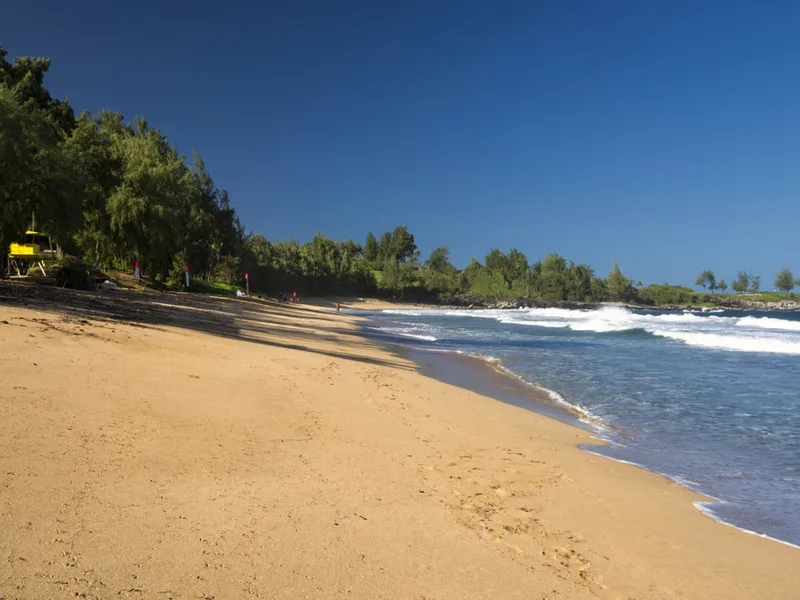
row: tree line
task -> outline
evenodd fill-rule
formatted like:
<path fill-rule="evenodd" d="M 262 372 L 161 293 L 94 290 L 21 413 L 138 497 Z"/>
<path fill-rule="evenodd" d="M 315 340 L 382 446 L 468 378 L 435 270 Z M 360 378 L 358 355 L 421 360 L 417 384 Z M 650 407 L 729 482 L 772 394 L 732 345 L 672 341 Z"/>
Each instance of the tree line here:
<path fill-rule="evenodd" d="M 0 48 L 0 244 L 2 261 L 10 242 L 19 239 L 35 213 L 38 227 L 50 234 L 68 254 L 106 268 L 129 271 L 137 262 L 144 276 L 163 282 L 179 282 L 186 265 L 195 279 L 241 285 L 244 273 L 249 273 L 252 290 L 268 293 L 295 291 L 302 294 L 381 295 L 421 299 L 467 295 L 501 298 L 539 298 L 551 301 L 657 301 L 658 296 L 643 294 L 615 263 L 606 278 L 598 275 L 590 265 L 574 263 L 556 253 L 532 262 L 520 251 L 492 249 L 480 260 L 473 259 L 464 270 L 453 266 L 448 248 L 436 247 L 426 259 L 421 256 L 413 234 L 403 225 L 377 235 L 369 233 L 363 241 L 335 241 L 318 232 L 309 242 L 271 240 L 242 226 L 227 191 L 216 186 L 199 153 L 188 160 L 142 117 L 128 123 L 119 112 L 104 110 L 94 115 L 84 111 L 77 115 L 68 101 L 54 98 L 43 84 L 50 65 L 49 59 L 24 57 L 8 62 L 6 49 Z M 722 286 L 712 275 L 703 280 L 712 291 Z M 758 280 L 741 273 L 751 290 Z"/>
<path fill-rule="evenodd" d="M 0 248 L 5 249 L 25 231 L 34 213 L 39 227 L 49 233 L 68 253 L 109 269 L 128 270 L 137 262 L 143 275 L 162 281 L 179 281 L 186 265 L 195 278 L 236 284 L 247 271 L 254 288 L 267 292 L 292 290 L 307 294 L 351 293 L 426 296 L 466 294 L 485 296 L 538 297 L 555 300 L 631 300 L 634 295 L 633 283 L 623 276 L 616 264 L 607 278 L 598 277 L 589 265 L 575 264 L 556 254 L 531 264 L 518 249 L 505 253 L 493 248 L 481 262 L 473 260 L 465 270 L 454 268 L 447 248 L 439 247 L 423 261 L 412 233 L 404 225 L 376 236 L 369 232 L 363 244 L 352 240 L 334 241 L 320 233 L 303 245 L 294 240 L 270 241 L 261 234 L 247 231 L 237 216 L 228 193 L 215 184 L 200 155 L 195 152 L 188 162 L 159 130 L 140 117 L 128 123 L 120 112 L 76 113 L 67 101 L 53 98 L 43 83 L 51 62 L 47 59 L 23 57 L 8 62 L 6 49 L 0 48 L 0 160 L 4 168 L 0 184 Z"/>
<path fill-rule="evenodd" d="M 738 293 L 760 294 L 761 277 L 752 275 L 740 270 L 730 286 L 732 290 Z M 791 270 L 784 268 L 777 273 L 774 284 L 775 289 L 788 294 L 796 287 L 800 287 L 800 278 L 795 278 Z M 720 289 L 723 293 L 728 290 L 728 285 L 724 279 L 717 281 L 714 271 L 704 270 L 697 279 L 695 284 L 709 290 L 713 292 Z"/>

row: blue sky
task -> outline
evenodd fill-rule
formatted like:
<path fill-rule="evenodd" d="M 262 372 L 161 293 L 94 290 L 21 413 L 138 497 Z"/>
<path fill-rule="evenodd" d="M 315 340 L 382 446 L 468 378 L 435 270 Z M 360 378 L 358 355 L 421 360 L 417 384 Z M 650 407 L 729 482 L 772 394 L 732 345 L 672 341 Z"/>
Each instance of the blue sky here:
<path fill-rule="evenodd" d="M 305 1 L 250 3 L 190 2 L 18 2 L 4 9 L 0 39 L 11 55 L 45 55 L 54 60 L 47 86 L 81 110 L 115 109 L 130 119 L 142 114 L 186 154 L 198 149 L 219 186 L 228 189 L 245 226 L 271 238 L 307 240 L 319 230 L 339 240 L 408 225 L 425 255 L 436 245 L 448 245 L 459 267 L 493 247 L 518 248 L 534 260 L 554 251 L 606 273 L 616 257 L 626 275 L 651 283 L 691 283 L 706 267 L 730 281 L 739 268 L 771 280 L 782 265 L 800 272 L 797 240 L 800 212 L 800 2 L 654 1 L 641 2 Z"/>

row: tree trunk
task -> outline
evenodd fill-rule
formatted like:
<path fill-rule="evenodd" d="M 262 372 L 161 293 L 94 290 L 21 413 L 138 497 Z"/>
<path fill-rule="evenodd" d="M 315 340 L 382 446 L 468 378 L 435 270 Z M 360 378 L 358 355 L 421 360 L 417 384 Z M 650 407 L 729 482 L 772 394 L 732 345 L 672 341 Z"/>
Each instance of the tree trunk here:
<path fill-rule="evenodd" d="M 8 254 L 10 249 L 10 245 L 7 242 L 5 237 L 0 234 L 0 278 L 5 278 L 8 260 Z"/>

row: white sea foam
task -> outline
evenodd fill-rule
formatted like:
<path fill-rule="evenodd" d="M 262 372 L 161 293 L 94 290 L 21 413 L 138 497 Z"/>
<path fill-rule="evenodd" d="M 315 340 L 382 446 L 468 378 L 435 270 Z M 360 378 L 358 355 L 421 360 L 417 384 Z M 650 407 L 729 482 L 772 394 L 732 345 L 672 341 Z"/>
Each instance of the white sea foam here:
<path fill-rule="evenodd" d="M 542 327 L 555 328 L 565 328 L 569 326 L 569 323 L 565 322 L 549 321 L 539 320 L 535 321 L 527 320 L 519 320 L 511 318 L 499 318 L 498 321 L 502 323 Z"/>
<path fill-rule="evenodd" d="M 617 462 L 624 464 L 630 465 L 641 469 L 653 472 L 652 470 L 648 469 L 645 465 L 631 461 L 619 458 L 606 455 L 601 452 L 594 449 L 590 446 L 581 446 L 582 450 L 588 453 Z"/>
<path fill-rule="evenodd" d="M 789 354 L 800 354 L 800 340 L 794 341 L 772 338 L 716 334 L 712 333 L 697 333 L 678 331 L 654 330 L 652 335 L 678 340 L 692 346 L 715 349 L 736 351 Z"/>
<path fill-rule="evenodd" d="M 800 549 L 799 545 L 761 533 L 738 526 L 725 520 L 713 511 L 714 507 L 726 504 L 726 502 L 714 497 L 703 491 L 699 490 L 696 482 L 681 477 L 668 475 L 659 473 L 682 486 L 702 494 L 712 500 L 706 501 L 697 501 L 693 502 L 693 506 L 698 509 L 701 513 L 711 518 L 715 521 L 723 525 L 728 526 L 748 534 L 754 535 L 768 540 L 789 546 L 793 548 Z M 652 472 L 658 473 L 645 465 L 616 457 L 609 456 L 591 447 L 582 446 L 582 450 L 588 453 L 621 463 L 629 465 Z"/>
<path fill-rule="evenodd" d="M 533 388 L 547 395 L 553 402 L 562 406 L 570 412 L 576 415 L 580 421 L 592 426 L 599 431 L 605 430 L 602 418 L 594 414 L 588 409 L 580 405 L 567 401 L 562 395 L 555 391 L 535 383 L 529 381 L 523 377 L 501 364 L 500 360 L 494 356 L 478 354 L 460 350 L 455 350 L 456 354 L 473 357 L 494 364 L 500 370 L 524 384 Z"/>
<path fill-rule="evenodd" d="M 498 363 L 499 359 L 493 356 L 489 355 L 485 355 L 477 354 L 461 350 L 456 350 L 455 353 L 457 354 L 479 359 L 489 363 Z"/>
<path fill-rule="evenodd" d="M 404 328 L 382 327 L 369 327 L 370 329 L 401 336 L 426 341 L 437 341 L 437 338 L 433 336 L 419 333 L 420 330 L 416 328 Z"/>
<path fill-rule="evenodd" d="M 569 329 L 581 332 L 604 334 L 640 330 L 656 336 L 677 341 L 696 347 L 731 351 L 800 354 L 800 321 L 768 317 L 729 317 L 706 314 L 712 311 L 656 314 L 639 314 L 622 307 L 611 306 L 593 310 L 576 310 L 557 308 L 539 308 L 516 310 L 472 310 L 462 309 L 442 311 L 414 311 L 413 315 L 427 315 L 492 319 L 505 324 L 548 329 Z M 402 314 L 412 314 L 408 311 Z"/>
<path fill-rule="evenodd" d="M 756 317 L 749 316 L 738 319 L 736 325 L 743 327 L 766 329 L 792 331 L 800 332 L 800 321 L 773 318 L 769 317 Z"/>
<path fill-rule="evenodd" d="M 599 416 L 595 415 L 588 409 L 578 404 L 567 401 L 562 395 L 555 391 L 537 384 L 529 381 L 505 367 L 497 361 L 499 369 L 527 385 L 536 389 L 541 392 L 546 394 L 552 401 L 564 407 L 570 412 L 578 416 L 580 421 L 592 426 L 598 430 L 604 430 L 604 425 L 603 420 Z"/>
<path fill-rule="evenodd" d="M 732 527 L 740 531 L 786 545 L 800 550 L 800 545 L 795 544 L 790 542 L 778 539 L 771 536 L 741 527 L 735 525 L 723 519 L 713 511 L 713 505 L 724 504 L 723 502 L 715 501 L 710 502 L 696 501 L 693 504 L 700 512 L 721 524 Z"/>

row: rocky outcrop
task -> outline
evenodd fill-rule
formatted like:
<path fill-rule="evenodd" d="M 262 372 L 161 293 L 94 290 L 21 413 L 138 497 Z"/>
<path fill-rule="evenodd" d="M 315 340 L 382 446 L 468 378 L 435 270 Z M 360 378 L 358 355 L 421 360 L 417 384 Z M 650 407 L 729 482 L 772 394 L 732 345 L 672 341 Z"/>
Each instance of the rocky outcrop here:
<path fill-rule="evenodd" d="M 693 305 L 662 305 L 656 306 L 633 303 L 588 303 L 565 301 L 550 301 L 541 299 L 509 298 L 487 298 L 471 295 L 460 295 L 440 300 L 440 305 L 478 309 L 552 308 L 577 309 L 593 309 L 605 306 L 619 306 L 631 309 L 642 310 L 702 310 L 704 307 Z M 775 302 L 768 302 L 749 300 L 745 297 L 729 297 L 706 295 L 701 298 L 703 303 L 713 303 L 716 308 L 728 310 L 760 310 L 791 311 L 800 310 L 800 301 L 786 300 Z"/>
<path fill-rule="evenodd" d="M 552 307 L 570 309 L 587 309 L 596 308 L 602 305 L 595 303 L 587 303 L 563 301 L 551 301 L 542 299 L 508 298 L 486 298 L 478 296 L 468 295 L 459 295 L 442 300 L 441 303 L 445 305 L 466 308 L 503 309 L 536 308 L 550 308 Z"/>

